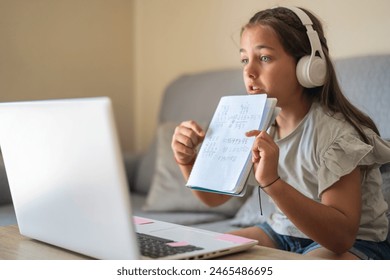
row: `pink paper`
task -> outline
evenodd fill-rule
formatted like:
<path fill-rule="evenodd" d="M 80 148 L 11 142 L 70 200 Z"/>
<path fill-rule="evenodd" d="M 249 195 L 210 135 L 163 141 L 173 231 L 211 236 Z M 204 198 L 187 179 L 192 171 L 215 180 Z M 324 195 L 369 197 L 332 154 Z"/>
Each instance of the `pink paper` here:
<path fill-rule="evenodd" d="M 153 223 L 153 221 L 148 219 L 135 216 L 134 215 L 133 220 L 136 225 L 140 225 L 145 224 Z"/>
<path fill-rule="evenodd" d="M 227 241 L 238 244 L 242 244 L 251 242 L 253 240 L 246 238 L 230 234 L 222 234 L 217 236 L 217 239 Z"/>
<path fill-rule="evenodd" d="M 188 242 L 184 241 L 179 241 L 181 242 L 177 242 L 165 243 L 168 245 L 172 247 L 177 247 L 188 246 L 189 244 Z"/>

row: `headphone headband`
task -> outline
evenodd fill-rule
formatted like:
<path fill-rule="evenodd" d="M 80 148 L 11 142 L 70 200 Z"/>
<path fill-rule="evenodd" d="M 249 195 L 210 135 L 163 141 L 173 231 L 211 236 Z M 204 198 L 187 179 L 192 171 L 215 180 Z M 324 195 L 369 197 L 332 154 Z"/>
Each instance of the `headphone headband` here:
<path fill-rule="evenodd" d="M 310 18 L 304 11 L 297 7 L 287 7 L 285 8 L 289 9 L 295 13 L 298 17 L 302 23 L 303 25 L 308 26 L 306 25 L 310 25 L 312 26 L 313 24 Z"/>
<path fill-rule="evenodd" d="M 303 25 L 305 26 L 311 47 L 312 52 L 310 56 L 315 56 L 317 51 L 320 55 L 323 60 L 324 56 L 320 40 L 317 32 L 313 28 L 313 24 L 310 18 L 302 9 L 295 7 L 285 7 L 287 8 L 294 12 L 300 20 Z"/>
<path fill-rule="evenodd" d="M 307 88 L 311 88 L 321 86 L 324 84 L 326 76 L 326 62 L 321 43 L 317 32 L 313 29 L 313 25 L 312 21 L 305 11 L 299 8 L 295 7 L 284 7 L 295 13 L 296 16 L 300 19 L 301 23 L 305 26 L 310 44 L 311 48 L 311 55 L 304 56 L 298 61 L 297 66 L 296 73 L 299 83 L 303 86 Z"/>

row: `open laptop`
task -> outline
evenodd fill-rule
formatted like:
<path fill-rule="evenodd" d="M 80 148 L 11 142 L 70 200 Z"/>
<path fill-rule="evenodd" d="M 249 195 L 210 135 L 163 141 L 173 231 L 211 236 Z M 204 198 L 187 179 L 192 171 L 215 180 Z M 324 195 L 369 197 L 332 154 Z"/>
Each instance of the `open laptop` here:
<path fill-rule="evenodd" d="M 247 249 L 256 244 L 256 241 L 227 234 L 222 234 L 144 218 L 132 216 L 129 190 L 126 177 L 110 99 L 106 97 L 90 98 L 0 103 L 0 142 L 20 233 L 29 237 L 98 259 L 140 259 L 144 258 L 159 259 L 196 259 L 211 258 Z M 171 251 L 167 256 L 161 253 L 143 256 L 145 249 L 140 248 L 140 239 L 148 239 L 151 235 Z M 152 241 L 145 241 L 150 245 Z"/>

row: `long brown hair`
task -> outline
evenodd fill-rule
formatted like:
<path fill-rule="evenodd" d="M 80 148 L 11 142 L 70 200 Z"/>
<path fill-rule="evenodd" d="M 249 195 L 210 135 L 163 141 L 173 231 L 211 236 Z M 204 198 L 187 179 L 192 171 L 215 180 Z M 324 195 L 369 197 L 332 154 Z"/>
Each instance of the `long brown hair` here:
<path fill-rule="evenodd" d="M 331 113 L 342 113 L 346 119 L 357 131 L 366 143 L 368 143 L 368 139 L 363 130 L 364 127 L 368 127 L 379 135 L 379 131 L 372 119 L 352 104 L 343 94 L 338 82 L 333 64 L 329 55 L 329 51 L 321 22 L 310 12 L 306 9 L 300 8 L 309 16 L 313 23 L 313 29 L 316 30 L 319 36 L 327 65 L 327 70 L 325 84 L 322 86 L 314 88 L 305 88 L 305 93 L 314 101 L 318 102 Z M 301 57 L 311 54 L 311 46 L 307 35 L 305 26 L 301 22 L 297 15 L 291 9 L 281 7 L 264 10 L 255 14 L 242 29 L 241 33 L 248 27 L 259 24 L 271 27 L 275 32 L 279 39 L 285 51 L 296 59 L 297 63 Z"/>

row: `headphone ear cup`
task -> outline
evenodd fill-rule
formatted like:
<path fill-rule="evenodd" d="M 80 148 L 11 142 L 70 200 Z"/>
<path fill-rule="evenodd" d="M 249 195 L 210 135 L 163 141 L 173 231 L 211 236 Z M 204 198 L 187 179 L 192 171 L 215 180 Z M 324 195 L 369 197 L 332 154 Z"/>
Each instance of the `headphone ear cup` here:
<path fill-rule="evenodd" d="M 299 60 L 297 64 L 296 71 L 297 78 L 299 82 L 303 87 L 307 88 L 311 88 L 321 86 L 324 84 L 326 73 L 326 62 L 321 58 L 317 56 L 313 57 L 310 63 L 310 56 L 304 56 Z"/>
<path fill-rule="evenodd" d="M 309 79 L 308 78 L 308 66 L 310 58 L 310 56 L 303 56 L 298 62 L 296 68 L 296 72 L 297 78 L 299 82 L 303 87 L 308 88 L 312 87 L 312 86 Z"/>

